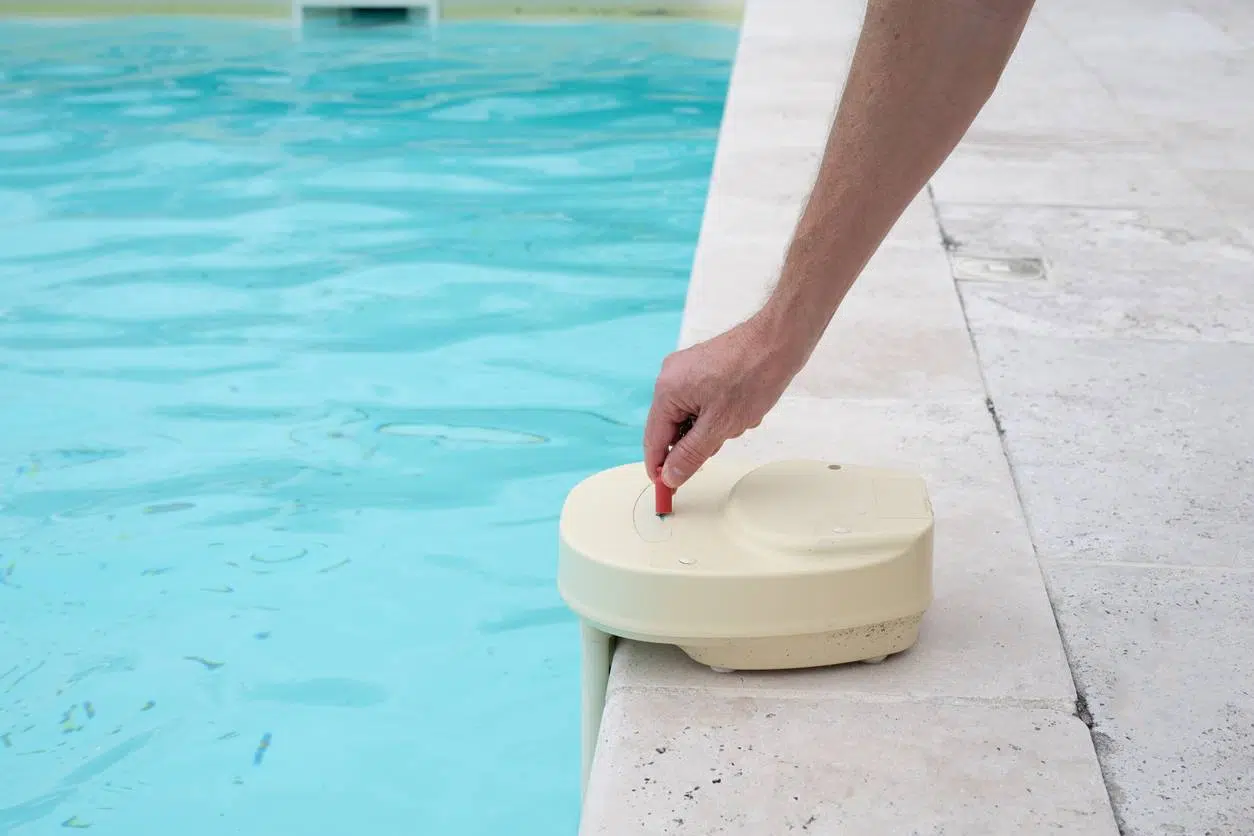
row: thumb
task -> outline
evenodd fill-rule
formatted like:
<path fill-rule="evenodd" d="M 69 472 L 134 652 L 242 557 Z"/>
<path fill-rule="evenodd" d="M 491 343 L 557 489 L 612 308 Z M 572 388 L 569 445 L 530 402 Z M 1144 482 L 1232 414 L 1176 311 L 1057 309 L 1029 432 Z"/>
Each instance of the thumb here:
<path fill-rule="evenodd" d="M 669 488 L 676 489 L 689 479 L 721 446 L 723 439 L 719 438 L 713 430 L 713 423 L 708 413 L 704 416 L 699 416 L 692 429 L 677 442 L 667 455 L 663 466 L 662 479 Z"/>

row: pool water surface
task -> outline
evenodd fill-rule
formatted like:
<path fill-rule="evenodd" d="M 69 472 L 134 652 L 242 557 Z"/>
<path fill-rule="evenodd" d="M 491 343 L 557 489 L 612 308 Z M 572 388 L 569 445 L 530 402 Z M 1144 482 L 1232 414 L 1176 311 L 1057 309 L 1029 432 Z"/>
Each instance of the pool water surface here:
<path fill-rule="evenodd" d="M 411 29 L 322 32 L 299 41 L 286 28 L 231 22 L 131 20 L 60 25 L 0 24 L 0 833 L 187 834 L 558 834 L 575 832 L 578 813 L 578 629 L 554 590 L 556 519 L 565 491 L 591 471 L 636 459 L 654 374 L 677 333 L 735 41 L 734 29 L 705 24 L 449 24 L 433 36 Z"/>

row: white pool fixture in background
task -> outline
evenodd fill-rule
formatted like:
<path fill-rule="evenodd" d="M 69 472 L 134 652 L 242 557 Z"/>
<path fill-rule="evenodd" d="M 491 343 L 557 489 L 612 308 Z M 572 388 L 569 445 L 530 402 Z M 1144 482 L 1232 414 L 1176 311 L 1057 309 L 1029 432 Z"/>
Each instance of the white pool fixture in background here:
<path fill-rule="evenodd" d="M 719 458 L 710 461 L 675 495 L 673 513 L 661 518 L 655 512 L 653 486 L 640 462 L 591 475 L 570 492 L 561 513 L 558 578 L 559 593 L 582 621 L 583 780 L 585 789 L 605 704 L 614 637 L 679 646 L 691 659 L 719 671 L 754 671 L 820 667 L 860 661 L 877 663 L 914 645 L 932 596 L 933 513 L 923 479 L 910 473 L 805 460 L 784 461 L 761 466 Z"/>
<path fill-rule="evenodd" d="M 343 24 L 367 24 L 405 23 L 430 26 L 436 25 L 441 17 L 440 0 L 292 0 L 292 18 L 294 26 L 301 27 L 311 18 L 331 18 Z"/>

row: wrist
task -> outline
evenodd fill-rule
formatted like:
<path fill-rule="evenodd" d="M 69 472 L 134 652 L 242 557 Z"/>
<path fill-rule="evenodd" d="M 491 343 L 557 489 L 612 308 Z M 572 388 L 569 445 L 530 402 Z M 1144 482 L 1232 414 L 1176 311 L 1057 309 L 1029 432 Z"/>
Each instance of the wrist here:
<path fill-rule="evenodd" d="M 773 371 L 789 379 L 803 368 L 821 337 L 823 328 L 817 328 L 807 321 L 810 317 L 788 305 L 771 299 L 745 323 L 753 334 L 755 343 L 763 348 L 763 354 Z"/>

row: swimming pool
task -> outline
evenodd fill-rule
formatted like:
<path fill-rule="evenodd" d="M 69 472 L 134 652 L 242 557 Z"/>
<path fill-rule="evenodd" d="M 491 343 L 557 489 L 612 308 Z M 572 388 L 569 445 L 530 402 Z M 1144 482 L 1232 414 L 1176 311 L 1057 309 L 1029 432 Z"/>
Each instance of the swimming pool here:
<path fill-rule="evenodd" d="M 408 30 L 344 31 L 296 41 L 286 29 L 240 23 L 137 20 L 55 26 L 0 22 L 0 797 L 0 832 L 197 833 L 571 834 L 578 817 L 578 630 L 553 588 L 557 512 L 566 490 L 589 472 L 636 458 L 654 372 L 677 332 L 735 40 L 733 29 L 697 24 L 444 25 L 435 38 Z"/>

